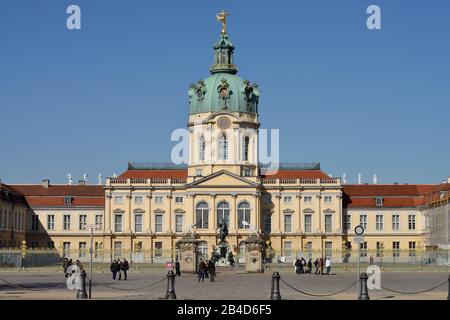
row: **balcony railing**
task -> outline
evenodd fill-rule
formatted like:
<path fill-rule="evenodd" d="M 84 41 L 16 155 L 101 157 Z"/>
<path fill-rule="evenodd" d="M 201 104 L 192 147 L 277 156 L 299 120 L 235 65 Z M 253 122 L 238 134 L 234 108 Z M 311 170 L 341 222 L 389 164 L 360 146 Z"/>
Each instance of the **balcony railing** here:
<path fill-rule="evenodd" d="M 161 185 L 177 185 L 184 184 L 186 183 L 186 179 L 182 179 L 178 178 L 174 179 L 166 178 L 146 178 L 148 179 L 142 178 L 124 179 L 114 178 L 110 178 L 112 179 L 107 179 L 107 181 L 106 185 L 109 186 L 107 185 L 115 186 L 113 185 L 123 186 L 140 185 L 144 186 Z"/>
<path fill-rule="evenodd" d="M 263 185 L 340 185 L 340 178 L 329 178 L 325 179 L 313 178 L 263 178 L 262 181 Z"/>

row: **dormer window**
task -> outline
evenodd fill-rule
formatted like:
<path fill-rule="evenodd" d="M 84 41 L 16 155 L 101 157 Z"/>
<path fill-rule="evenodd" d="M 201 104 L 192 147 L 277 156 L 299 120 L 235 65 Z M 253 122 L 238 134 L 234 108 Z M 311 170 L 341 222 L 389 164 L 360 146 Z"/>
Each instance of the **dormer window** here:
<path fill-rule="evenodd" d="M 64 199 L 64 205 L 69 206 L 72 204 L 72 197 L 70 196 L 65 196 Z"/>
<path fill-rule="evenodd" d="M 376 206 L 383 206 L 383 197 L 379 196 L 377 196 L 376 199 Z"/>

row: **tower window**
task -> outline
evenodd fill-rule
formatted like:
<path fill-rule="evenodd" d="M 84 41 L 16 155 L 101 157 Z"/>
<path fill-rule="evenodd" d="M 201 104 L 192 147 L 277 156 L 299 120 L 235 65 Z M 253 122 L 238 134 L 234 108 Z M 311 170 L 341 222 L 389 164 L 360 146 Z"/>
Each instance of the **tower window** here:
<path fill-rule="evenodd" d="M 247 135 L 244 139 L 244 161 L 248 161 L 249 159 L 249 138 Z"/>
<path fill-rule="evenodd" d="M 205 159 L 205 141 L 203 135 L 199 140 L 199 159 L 200 161 L 204 161 Z"/>
<path fill-rule="evenodd" d="M 228 158 L 228 142 L 227 138 L 225 134 L 223 134 L 219 140 L 219 160 L 227 160 Z"/>

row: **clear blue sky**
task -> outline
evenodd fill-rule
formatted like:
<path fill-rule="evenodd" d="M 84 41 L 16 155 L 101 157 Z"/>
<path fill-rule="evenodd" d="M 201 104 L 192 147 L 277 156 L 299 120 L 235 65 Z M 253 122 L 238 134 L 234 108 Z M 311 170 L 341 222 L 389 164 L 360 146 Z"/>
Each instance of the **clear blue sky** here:
<path fill-rule="evenodd" d="M 169 140 L 172 129 L 185 127 L 188 113 L 187 90 L 189 84 L 207 76 L 212 60 L 212 46 L 221 31 L 214 14 L 223 8 L 230 12 L 228 32 L 236 47 L 235 60 L 241 76 L 259 84 L 262 128 L 280 128 L 281 162 L 319 161 L 324 171 L 338 177 L 346 172 L 349 182 L 355 182 L 359 172 L 366 182 L 376 172 L 380 182 L 436 183 L 450 175 L 450 0 L 421 1 L 341 0 L 218 1 L 214 0 L 119 1 L 105 0 L 2 0 L 0 6 L 0 177 L 6 183 L 39 183 L 43 177 L 62 183 L 69 172 L 78 180 L 85 171 L 92 183 L 100 171 L 105 177 L 125 170 L 128 161 L 168 161 L 173 143 Z M 376 3 L 382 8 L 382 30 L 372 32 L 366 28 L 366 7 Z M 82 9 L 82 31 L 66 30 L 66 7 L 77 3 Z"/>

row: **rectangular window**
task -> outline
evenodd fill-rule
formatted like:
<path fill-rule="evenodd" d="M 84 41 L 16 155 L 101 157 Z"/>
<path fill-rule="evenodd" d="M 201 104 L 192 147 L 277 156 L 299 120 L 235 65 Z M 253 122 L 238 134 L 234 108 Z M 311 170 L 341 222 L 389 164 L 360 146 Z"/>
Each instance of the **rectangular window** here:
<path fill-rule="evenodd" d="M 163 255 L 163 245 L 162 247 L 163 243 L 161 242 L 155 242 L 155 253 L 154 251 L 155 257 L 162 257 Z"/>
<path fill-rule="evenodd" d="M 143 202 L 143 197 L 141 196 L 136 196 L 134 197 L 135 203 L 136 204 L 142 204 Z"/>
<path fill-rule="evenodd" d="M 392 216 L 392 229 L 395 230 L 399 230 L 399 223 L 400 219 L 399 215 L 395 215 L 397 214 L 393 215 Z"/>
<path fill-rule="evenodd" d="M 63 242 L 63 256 L 65 257 L 70 256 L 70 242 Z"/>
<path fill-rule="evenodd" d="M 121 254 L 122 248 L 122 242 L 118 241 L 115 241 L 114 244 L 114 257 L 117 258 L 121 258 L 122 256 L 122 252 Z"/>
<path fill-rule="evenodd" d="M 183 215 L 181 214 L 177 214 L 175 217 L 175 232 L 179 233 L 183 232 Z"/>
<path fill-rule="evenodd" d="M 333 252 L 332 244 L 334 243 L 326 241 L 328 242 L 325 242 L 325 257 L 330 258 L 332 257 L 332 250 Z"/>
<path fill-rule="evenodd" d="M 163 228 L 163 216 L 160 214 L 156 214 L 155 217 L 155 232 L 162 232 Z"/>
<path fill-rule="evenodd" d="M 399 257 L 400 255 L 400 242 L 393 242 L 392 249 L 393 247 L 393 257 Z"/>
<path fill-rule="evenodd" d="M 100 256 L 102 256 L 102 252 L 103 248 L 102 243 L 96 242 L 95 241 L 94 256 L 96 258 Z"/>
<path fill-rule="evenodd" d="M 312 203 L 312 196 L 305 196 L 304 199 L 304 203 Z"/>
<path fill-rule="evenodd" d="M 383 215 L 376 215 L 376 230 L 383 230 L 384 226 L 383 217 Z"/>
<path fill-rule="evenodd" d="M 308 233 L 312 232 L 312 215 L 310 214 L 305 214 L 304 218 L 305 222 L 305 232 Z"/>
<path fill-rule="evenodd" d="M 363 230 L 367 230 L 367 215 L 363 214 L 365 215 L 360 215 L 360 225 L 365 229 Z"/>
<path fill-rule="evenodd" d="M 65 196 L 64 199 L 64 205 L 66 206 L 70 206 L 72 203 L 72 197 L 70 196 Z"/>
<path fill-rule="evenodd" d="M 378 197 L 380 196 L 376 197 L 376 206 L 383 206 L 383 197 Z"/>
<path fill-rule="evenodd" d="M 143 230 L 143 215 L 141 214 L 137 214 L 134 216 L 135 220 L 135 232 L 138 233 L 142 232 Z"/>
<path fill-rule="evenodd" d="M 306 255 L 308 259 L 312 259 L 312 242 L 310 241 L 305 243 L 305 249 Z"/>
<path fill-rule="evenodd" d="M 195 169 L 195 176 L 200 177 L 202 176 L 202 169 Z"/>
<path fill-rule="evenodd" d="M 284 203 L 291 203 L 292 201 L 292 197 L 290 196 L 285 196 L 284 199 Z"/>
<path fill-rule="evenodd" d="M 345 224 L 346 230 L 351 230 L 352 228 L 351 219 L 351 215 L 347 215 L 349 214 L 345 215 Z"/>
<path fill-rule="evenodd" d="M 95 224 L 97 228 L 98 229 L 102 229 L 103 227 L 103 215 L 96 215 L 95 218 Z"/>
<path fill-rule="evenodd" d="M 161 196 L 155 196 L 155 203 L 162 203 L 163 201 L 163 197 Z"/>
<path fill-rule="evenodd" d="M 39 220 L 38 215 L 32 215 L 32 230 L 38 230 Z"/>
<path fill-rule="evenodd" d="M 414 215 L 408 215 L 408 229 L 411 230 L 415 230 L 416 228 L 416 216 Z"/>
<path fill-rule="evenodd" d="M 287 241 L 285 242 L 284 243 L 284 256 L 287 257 L 291 257 L 292 255 L 292 243 Z"/>
<path fill-rule="evenodd" d="M 284 215 L 284 231 L 287 232 L 292 232 L 292 215 Z"/>
<path fill-rule="evenodd" d="M 367 242 L 362 242 L 364 243 L 360 243 L 360 251 L 361 257 L 367 257 L 367 248 L 368 250 Z"/>
<path fill-rule="evenodd" d="M 54 249 L 54 242 L 52 241 L 48 241 L 47 244 L 47 248 L 50 249 Z"/>
<path fill-rule="evenodd" d="M 122 204 L 123 202 L 123 196 L 115 196 L 114 199 L 115 204 Z"/>
<path fill-rule="evenodd" d="M 55 224 L 55 215 L 48 215 L 47 218 L 47 229 L 50 230 L 54 230 Z"/>
<path fill-rule="evenodd" d="M 264 233 L 266 234 L 270 234 L 271 232 L 271 214 L 265 214 L 264 217 Z"/>
<path fill-rule="evenodd" d="M 176 196 L 175 199 L 175 203 L 183 203 L 184 201 L 184 197 L 180 196 Z"/>
<path fill-rule="evenodd" d="M 79 230 L 86 230 L 87 216 L 88 215 L 80 215 L 79 218 Z"/>
<path fill-rule="evenodd" d="M 63 218 L 63 230 L 70 230 L 71 228 L 71 216 L 69 215 L 64 215 Z"/>
<path fill-rule="evenodd" d="M 122 232 L 122 215 L 120 214 L 116 214 L 114 217 L 114 222 L 115 232 Z"/>
<path fill-rule="evenodd" d="M 243 169 L 243 175 L 244 177 L 248 177 L 252 176 L 252 171 L 249 169 Z"/>
<path fill-rule="evenodd" d="M 332 232 L 332 215 L 327 214 L 326 216 L 325 214 L 325 232 Z"/>
<path fill-rule="evenodd" d="M 325 196 L 324 198 L 324 202 L 327 204 L 331 204 L 332 202 L 332 196 Z"/>
<path fill-rule="evenodd" d="M 86 242 L 80 242 L 79 245 L 79 257 L 81 258 L 86 257 Z"/>
<path fill-rule="evenodd" d="M 409 256 L 411 257 L 415 257 L 416 255 L 416 242 L 409 242 Z"/>
<path fill-rule="evenodd" d="M 383 252 L 384 248 L 383 242 L 376 242 L 376 255 L 377 257 L 381 257 L 383 256 Z"/>

